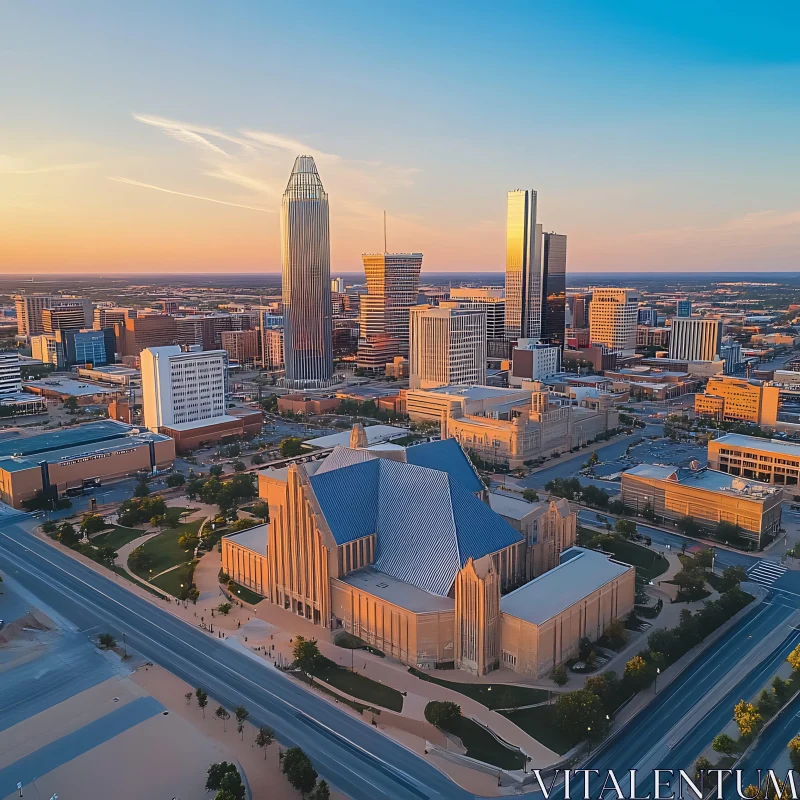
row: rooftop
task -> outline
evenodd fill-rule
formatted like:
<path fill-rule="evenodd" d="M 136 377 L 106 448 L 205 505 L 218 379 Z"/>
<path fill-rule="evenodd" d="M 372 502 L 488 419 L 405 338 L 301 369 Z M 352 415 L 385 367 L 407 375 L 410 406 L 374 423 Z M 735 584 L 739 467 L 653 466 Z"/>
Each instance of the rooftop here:
<path fill-rule="evenodd" d="M 716 445 L 750 448 L 754 450 L 759 450 L 793 456 L 800 459 L 800 444 L 772 439 L 766 439 L 758 437 L 752 437 L 740 434 L 727 434 L 713 440 Z"/>
<path fill-rule="evenodd" d="M 189 431 L 225 423 L 237 422 L 241 421 L 240 417 L 226 414 L 205 419 L 182 423 L 174 423 L 162 426 L 167 429 L 178 431 Z"/>
<path fill-rule="evenodd" d="M 541 625 L 582 600 L 590 594 L 633 568 L 629 565 L 614 560 L 602 553 L 573 546 L 561 553 L 561 564 L 500 599 L 500 611 L 536 625 Z"/>
<path fill-rule="evenodd" d="M 410 429 L 386 425 L 372 425 L 364 429 L 366 434 L 368 445 L 377 444 L 405 436 L 409 433 Z M 348 446 L 350 442 L 351 430 L 345 430 L 339 433 L 332 434 L 305 441 L 305 445 L 317 448 L 330 448 L 338 446 Z"/>
<path fill-rule="evenodd" d="M 530 514 L 541 511 L 546 507 L 546 503 L 530 503 L 524 500 L 507 495 L 494 492 L 489 492 L 489 504 L 492 510 L 504 517 L 517 520 L 521 520 Z"/>
<path fill-rule="evenodd" d="M 522 390 L 480 385 L 451 385 L 449 386 L 443 386 L 431 389 L 421 389 L 413 391 L 420 391 L 432 394 L 443 394 L 453 396 L 464 397 L 471 400 L 481 400 L 495 398 L 511 397 L 519 395 Z"/>
<path fill-rule="evenodd" d="M 81 381 L 69 378 L 48 378 L 41 380 L 27 381 L 23 383 L 25 388 L 35 388 L 41 390 L 47 390 L 60 393 L 66 395 L 78 397 L 85 396 L 91 396 L 99 394 L 116 394 L 117 390 L 102 386 L 98 384 Z"/>
<path fill-rule="evenodd" d="M 370 567 L 366 567 L 349 574 L 339 580 L 347 584 L 370 593 L 390 603 L 415 613 L 450 611 L 454 610 L 454 602 L 451 598 L 430 593 L 414 585 L 398 579 Z"/>
<path fill-rule="evenodd" d="M 264 524 L 257 525 L 237 533 L 229 534 L 223 537 L 247 549 L 264 556 L 267 554 L 269 522 Z"/>
<path fill-rule="evenodd" d="M 780 493 L 782 488 L 743 478 L 727 473 L 706 468 L 698 469 L 661 465 L 641 464 L 623 472 L 623 476 L 630 476 L 668 481 L 709 491 L 731 493 L 757 500 L 762 500 Z"/>

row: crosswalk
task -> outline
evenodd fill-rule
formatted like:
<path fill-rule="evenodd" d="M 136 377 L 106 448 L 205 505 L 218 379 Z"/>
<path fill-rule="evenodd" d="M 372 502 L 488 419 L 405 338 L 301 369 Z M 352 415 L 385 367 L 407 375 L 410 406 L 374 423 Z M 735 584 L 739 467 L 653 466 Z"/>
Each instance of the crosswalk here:
<path fill-rule="evenodd" d="M 752 567 L 747 570 L 749 580 L 764 586 L 770 586 L 784 574 L 787 572 L 787 568 L 779 564 L 772 562 L 761 560 Z"/>

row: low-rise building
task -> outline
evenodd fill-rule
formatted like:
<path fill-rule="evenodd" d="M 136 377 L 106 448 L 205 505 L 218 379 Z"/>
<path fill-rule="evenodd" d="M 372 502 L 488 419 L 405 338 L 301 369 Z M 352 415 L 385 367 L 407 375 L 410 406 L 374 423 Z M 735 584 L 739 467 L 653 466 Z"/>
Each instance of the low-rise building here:
<path fill-rule="evenodd" d="M 64 402 L 70 398 L 75 398 L 79 405 L 105 405 L 125 392 L 120 388 L 114 388 L 72 378 L 58 376 L 23 383 L 25 391 L 45 398 L 58 400 Z"/>
<path fill-rule="evenodd" d="M 158 431 L 174 439 L 176 451 L 182 453 L 194 450 L 202 446 L 244 438 L 251 438 L 261 433 L 263 426 L 263 414 L 260 410 L 243 407 L 227 408 L 227 413 L 207 419 L 181 423 L 172 423 L 160 426 Z"/>
<path fill-rule="evenodd" d="M 71 488 L 81 487 L 88 482 L 105 481 L 119 478 L 139 472 L 166 469 L 172 465 L 175 455 L 175 444 L 169 437 L 144 431 L 110 419 L 28 436 L 17 435 L 0 441 L 0 500 L 17 508 L 40 492 L 60 494 Z"/>
<path fill-rule="evenodd" d="M 708 462 L 710 468 L 733 475 L 755 480 L 774 485 L 797 486 L 800 482 L 800 445 L 794 442 L 735 434 L 727 434 L 708 442 Z"/>
<path fill-rule="evenodd" d="M 339 398 L 323 397 L 318 397 L 311 395 L 290 394 L 279 397 L 277 403 L 278 412 L 308 415 L 316 415 L 334 412 L 338 409 L 340 402 Z"/>
<path fill-rule="evenodd" d="M 625 505 L 638 511 L 649 506 L 658 517 L 673 521 L 689 517 L 703 527 L 713 528 L 720 522 L 728 522 L 740 528 L 742 537 L 750 541 L 758 550 L 777 535 L 781 521 L 781 489 L 713 469 L 695 469 L 670 466 L 642 464 L 622 472 L 621 499 Z"/>
<path fill-rule="evenodd" d="M 222 570 L 237 583 L 248 588 L 262 596 L 266 594 L 268 584 L 267 551 L 269 523 L 255 526 L 240 532 L 224 536 L 221 541 L 222 549 Z"/>
<path fill-rule="evenodd" d="M 780 387 L 763 382 L 727 376 L 717 376 L 708 380 L 705 393 L 695 395 L 695 412 L 700 416 L 710 417 L 719 421 L 746 422 L 772 428 L 776 426 L 780 400 Z"/>

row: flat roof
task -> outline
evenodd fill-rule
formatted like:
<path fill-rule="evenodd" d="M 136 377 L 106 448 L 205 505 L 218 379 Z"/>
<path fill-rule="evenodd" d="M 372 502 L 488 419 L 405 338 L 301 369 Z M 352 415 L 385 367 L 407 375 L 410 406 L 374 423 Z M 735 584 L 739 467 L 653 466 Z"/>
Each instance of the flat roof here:
<path fill-rule="evenodd" d="M 267 556 L 269 523 L 263 523 L 233 534 L 227 534 L 224 538 L 236 543 L 236 544 L 263 556 Z"/>
<path fill-rule="evenodd" d="M 606 554 L 573 546 L 561 553 L 561 564 L 500 599 L 500 611 L 536 625 L 541 625 L 577 603 L 590 594 L 633 568 L 629 565 L 613 560 Z"/>
<path fill-rule="evenodd" d="M 621 474 L 651 479 L 668 480 L 684 486 L 693 486 L 705 490 L 723 493 L 729 493 L 755 500 L 763 500 L 782 491 L 782 486 L 774 486 L 708 468 L 692 469 L 687 467 L 641 464 L 626 470 Z"/>
<path fill-rule="evenodd" d="M 111 394 L 118 393 L 118 390 L 91 383 L 70 378 L 49 378 L 41 380 L 25 381 L 24 388 L 32 387 L 44 390 L 49 390 L 63 394 L 77 397 L 84 396 L 90 396 L 98 394 Z"/>
<path fill-rule="evenodd" d="M 233 422 L 241 422 L 241 417 L 228 415 L 227 414 L 205 419 L 182 423 L 167 424 L 160 427 L 170 430 L 181 431 L 188 431 L 202 428 L 214 425 Z"/>
<path fill-rule="evenodd" d="M 512 519 L 521 520 L 530 514 L 542 510 L 544 504 L 540 503 L 530 503 L 522 499 L 494 492 L 489 492 L 489 505 L 491 509 L 502 516 Z"/>
<path fill-rule="evenodd" d="M 433 394 L 442 394 L 463 397 L 468 399 L 477 400 L 517 395 L 525 390 L 489 386 L 483 385 L 450 385 L 429 389 L 423 389 L 413 390 Z"/>
<path fill-rule="evenodd" d="M 727 434 L 712 440 L 714 443 L 728 446 L 743 447 L 788 455 L 800 458 L 800 444 L 792 443 L 774 439 L 768 439 L 757 437 L 752 437 L 740 434 Z"/>
<path fill-rule="evenodd" d="M 337 580 L 374 595 L 385 601 L 414 613 L 425 613 L 454 610 L 454 600 L 448 597 L 436 595 L 370 567 L 364 567 Z"/>
<path fill-rule="evenodd" d="M 374 425 L 364 428 L 369 446 L 405 436 L 409 433 L 409 429 L 395 426 L 383 425 Z M 345 430 L 339 433 L 331 434 L 306 441 L 304 445 L 320 448 L 331 448 L 338 445 L 348 447 L 350 442 L 351 430 Z"/>
<path fill-rule="evenodd" d="M 80 367 L 78 371 L 81 372 L 93 372 L 120 375 L 139 375 L 139 370 L 121 365 L 112 364 L 110 365 L 106 365 L 94 366 L 90 368 L 84 367 Z"/>

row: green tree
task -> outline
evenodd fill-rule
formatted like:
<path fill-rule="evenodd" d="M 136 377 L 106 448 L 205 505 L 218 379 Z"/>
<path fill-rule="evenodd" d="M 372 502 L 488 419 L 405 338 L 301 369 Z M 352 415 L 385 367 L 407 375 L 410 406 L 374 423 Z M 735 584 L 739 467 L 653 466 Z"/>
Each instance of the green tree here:
<path fill-rule="evenodd" d="M 782 703 L 789 698 L 791 686 L 791 681 L 782 679 L 776 675 L 771 684 L 773 692 L 777 700 Z"/>
<path fill-rule="evenodd" d="M 636 655 L 627 662 L 624 671 L 624 678 L 635 692 L 649 685 L 652 679 L 652 671 L 649 665 L 641 655 Z"/>
<path fill-rule="evenodd" d="M 218 605 L 217 610 L 221 615 L 227 616 L 231 610 L 232 606 L 230 602 L 224 602 Z"/>
<path fill-rule="evenodd" d="M 79 409 L 79 404 L 77 398 L 72 396 L 65 398 L 63 405 L 66 410 L 70 413 L 76 413 Z"/>
<path fill-rule="evenodd" d="M 80 526 L 81 532 L 87 536 L 98 533 L 106 528 L 107 524 L 101 516 L 93 514 L 88 514 L 83 516 Z"/>
<path fill-rule="evenodd" d="M 552 680 L 560 687 L 565 685 L 568 681 L 568 677 L 566 669 L 563 664 L 558 664 L 553 670 L 551 674 Z"/>
<path fill-rule="evenodd" d="M 788 747 L 790 760 L 792 767 L 796 772 L 800 770 L 800 735 L 798 735 L 789 740 Z"/>
<path fill-rule="evenodd" d="M 245 800 L 246 792 L 241 776 L 237 769 L 229 771 L 222 776 L 218 792 L 216 796 L 215 800 Z"/>
<path fill-rule="evenodd" d="M 220 477 L 223 473 L 223 467 L 220 465 L 212 465 L 209 470 L 209 474 L 214 477 Z"/>
<path fill-rule="evenodd" d="M 329 800 L 330 796 L 330 790 L 326 780 L 320 780 L 313 789 L 309 796 L 313 800 Z"/>
<path fill-rule="evenodd" d="M 701 529 L 697 522 L 691 517 L 687 516 L 679 520 L 676 524 L 679 531 L 685 535 L 691 537 L 698 537 L 701 533 Z"/>
<path fill-rule="evenodd" d="M 608 722 L 603 704 L 600 697 L 585 688 L 559 695 L 555 705 L 555 716 L 558 727 L 571 739 L 576 742 L 589 738 L 595 739 L 601 737 L 607 732 Z"/>
<path fill-rule="evenodd" d="M 280 453 L 282 457 L 286 458 L 300 455 L 303 451 L 303 440 L 296 437 L 287 437 L 282 440 L 280 444 Z"/>
<path fill-rule="evenodd" d="M 59 527 L 51 520 L 47 520 L 41 524 L 41 528 L 42 532 L 48 535 L 55 533 Z"/>
<path fill-rule="evenodd" d="M 64 545 L 68 547 L 72 547 L 77 543 L 79 538 L 73 526 L 69 523 L 64 522 L 58 528 L 57 539 Z"/>
<path fill-rule="evenodd" d="M 134 572 L 141 573 L 146 571 L 152 566 L 153 560 L 152 555 L 146 551 L 143 545 L 141 545 L 131 551 L 128 557 L 128 565 Z"/>
<path fill-rule="evenodd" d="M 621 620 L 614 618 L 606 627 L 603 634 L 603 638 L 611 649 L 618 650 L 627 643 L 628 635 L 624 625 Z"/>
<path fill-rule="evenodd" d="M 177 542 L 179 548 L 193 552 L 199 543 L 199 538 L 196 532 L 189 531 L 178 537 Z"/>
<path fill-rule="evenodd" d="M 234 764 L 229 762 L 223 761 L 224 762 L 214 763 L 210 765 L 207 772 L 206 791 L 215 791 L 220 789 L 224 776 L 234 771 L 238 773 L 238 770 Z"/>
<path fill-rule="evenodd" d="M 281 768 L 291 785 L 304 795 L 311 791 L 316 784 L 317 774 L 308 756 L 297 746 L 284 751 L 281 763 Z"/>
<path fill-rule="evenodd" d="M 702 780 L 708 772 L 714 766 L 709 759 L 701 755 L 695 762 L 695 772 L 694 776 L 696 784 L 700 784 Z M 707 785 L 705 788 L 708 789 Z"/>
<path fill-rule="evenodd" d="M 719 591 L 722 593 L 729 591 L 734 588 L 738 588 L 741 582 L 747 580 L 747 575 L 745 567 L 736 565 L 738 566 L 730 566 L 724 569 L 719 587 Z"/>
<path fill-rule="evenodd" d="M 237 732 L 239 732 L 243 741 L 243 733 L 244 725 L 250 714 L 244 706 L 240 705 L 233 710 L 237 721 Z"/>
<path fill-rule="evenodd" d="M 103 649 L 108 650 L 113 649 L 116 645 L 116 640 L 111 633 L 106 632 L 101 634 L 97 637 L 98 641 L 98 645 Z"/>
<path fill-rule="evenodd" d="M 198 687 L 195 691 L 195 696 L 197 700 L 198 707 L 201 707 L 203 718 L 205 715 L 205 709 L 208 704 L 208 696 L 205 691 Z"/>
<path fill-rule="evenodd" d="M 264 457 L 259 453 L 255 453 L 251 458 L 251 465 L 256 466 L 264 464 Z"/>
<path fill-rule="evenodd" d="M 441 730 L 448 731 L 452 731 L 455 726 L 462 715 L 461 707 L 457 703 L 450 701 L 430 701 L 425 708 L 425 717 L 433 725 Z"/>
<path fill-rule="evenodd" d="M 230 532 L 237 532 L 245 530 L 255 526 L 259 523 L 251 518 L 241 518 L 230 524 L 229 529 Z"/>
<path fill-rule="evenodd" d="M 715 752 L 731 757 L 736 753 L 739 752 L 739 744 L 731 737 L 724 733 L 720 733 L 713 739 L 712 746 Z"/>
<path fill-rule="evenodd" d="M 522 494 L 522 498 L 526 501 L 530 503 L 538 502 L 539 498 L 538 494 L 535 489 L 531 488 L 526 488 Z"/>
<path fill-rule="evenodd" d="M 133 494 L 137 498 L 142 498 L 147 496 L 151 493 L 148 485 L 146 481 L 142 480 L 136 484 Z"/>
<path fill-rule="evenodd" d="M 244 472 L 247 468 L 244 462 L 240 460 L 234 460 L 231 465 L 235 473 L 236 472 Z"/>
<path fill-rule="evenodd" d="M 308 640 L 301 636 L 296 636 L 293 645 L 293 657 L 295 662 L 300 668 L 305 670 L 313 668 L 319 660 L 321 656 L 316 640 Z"/>
<path fill-rule="evenodd" d="M 186 482 L 186 477 L 181 473 L 175 472 L 168 475 L 166 482 L 168 487 L 173 488 L 184 486 Z"/>
<path fill-rule="evenodd" d="M 631 538 L 636 534 L 637 530 L 636 524 L 632 520 L 618 519 L 615 525 L 615 531 L 626 538 Z"/>
<path fill-rule="evenodd" d="M 267 755 L 266 750 L 275 740 L 274 732 L 269 727 L 261 726 L 255 740 L 256 745 L 264 750 L 264 759 Z"/>
<path fill-rule="evenodd" d="M 230 717 L 230 713 L 220 704 L 215 711 L 215 716 L 223 721 L 223 727 L 224 733 L 226 730 L 226 722 Z"/>
<path fill-rule="evenodd" d="M 721 520 L 717 525 L 714 532 L 715 536 L 722 541 L 728 543 L 737 543 L 741 538 L 741 528 L 736 524 Z"/>

